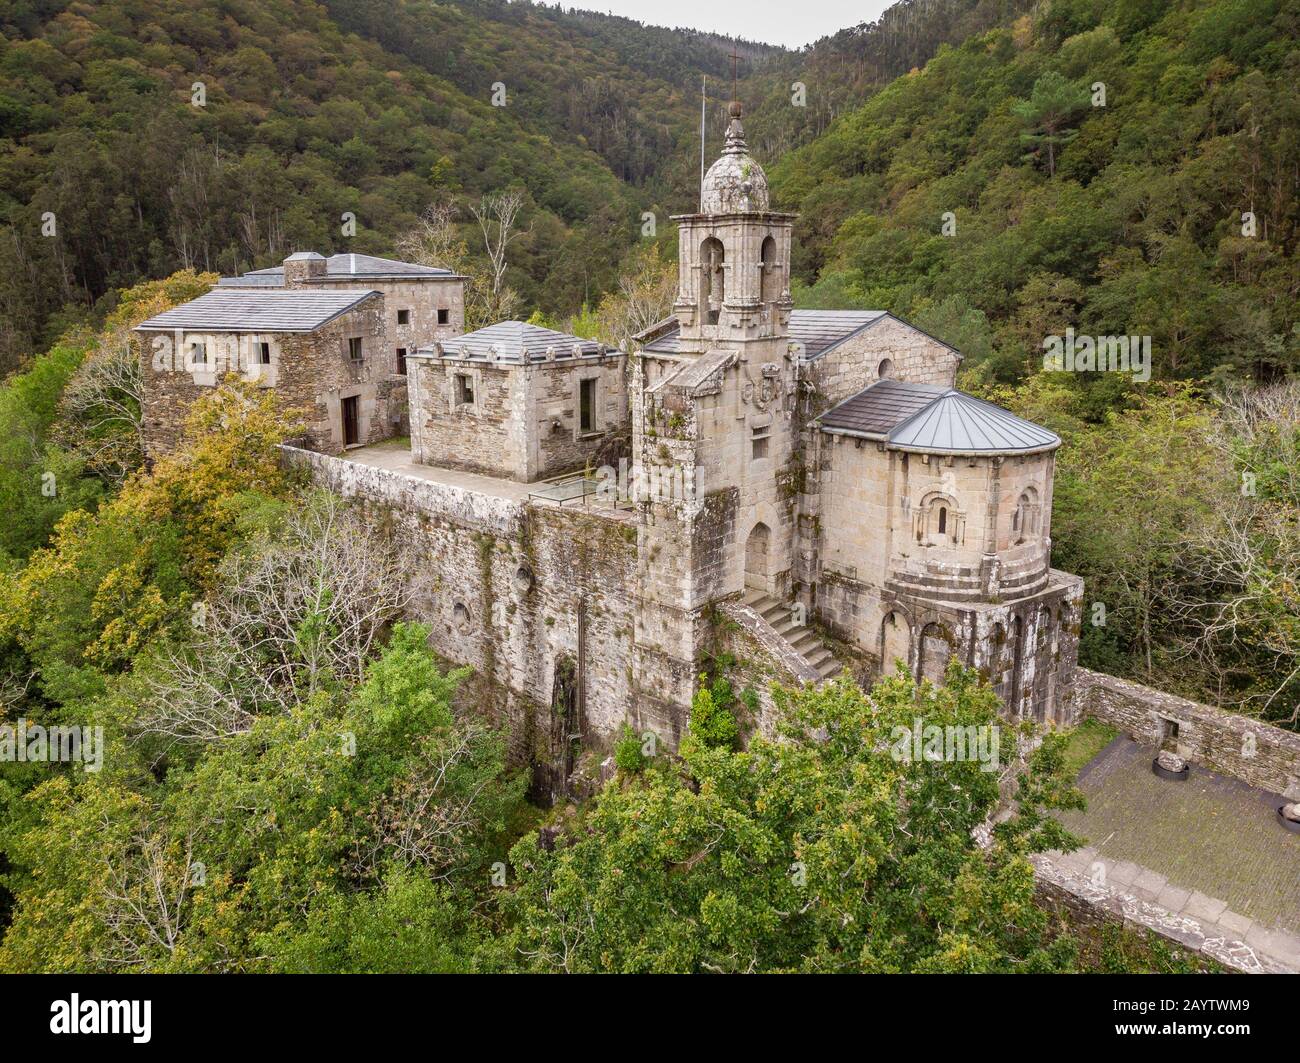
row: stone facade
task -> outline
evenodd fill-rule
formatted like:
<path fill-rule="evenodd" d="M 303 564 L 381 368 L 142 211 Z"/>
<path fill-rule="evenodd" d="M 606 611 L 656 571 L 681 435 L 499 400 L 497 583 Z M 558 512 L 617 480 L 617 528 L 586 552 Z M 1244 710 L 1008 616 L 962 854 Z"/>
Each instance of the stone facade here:
<path fill-rule="evenodd" d="M 285 447 L 286 461 L 309 469 L 317 483 L 365 505 L 376 534 L 387 537 L 406 559 L 415 592 L 414 613 L 431 626 L 431 647 L 447 660 L 475 667 L 488 694 L 482 704 L 493 709 L 512 734 L 518 755 L 532 765 L 537 796 L 547 799 L 560 791 L 585 749 L 606 747 L 636 703 L 634 672 L 635 615 L 631 593 L 637 561 L 635 517 L 628 509 L 595 511 L 530 500 L 516 492 L 503 497 L 454 483 L 443 484 L 295 447 Z M 646 718 L 642 727 L 657 730 L 665 725 L 657 718 Z"/>
<path fill-rule="evenodd" d="M 303 291 L 335 293 L 341 297 L 371 293 L 362 305 L 313 328 L 255 330 L 250 319 L 195 328 L 168 328 L 147 320 L 134 333 L 142 370 L 143 426 L 146 453 L 152 460 L 175 447 L 190 404 L 230 372 L 274 391 L 281 408 L 299 419 L 312 446 L 332 454 L 345 448 L 345 419 L 357 426 L 355 444 L 362 445 L 409 432 L 406 357 L 419 347 L 460 334 L 464 318 L 463 278 L 452 274 L 401 276 L 325 272 L 326 259 L 311 252 L 287 258 L 273 285 L 261 274 L 225 279 L 215 291 L 229 294 Z M 197 363 L 192 355 L 198 344 L 205 351 L 205 360 Z M 350 406 L 345 417 L 345 402 L 355 398 L 355 415 Z"/>
<path fill-rule="evenodd" d="M 140 327 L 135 340 L 142 370 L 143 428 L 147 455 L 154 459 L 171 450 L 179 440 L 191 404 L 231 372 L 246 380 L 274 390 L 280 408 L 303 424 L 306 439 L 323 452 L 338 453 L 344 448 L 343 402 L 348 398 L 357 398 L 358 444 L 376 442 L 399 433 L 406 412 L 405 379 L 394 371 L 387 350 L 382 297 L 376 294 L 364 305 L 308 333 L 183 330 L 161 331 Z M 196 344 L 202 344 L 207 360 L 196 363 L 192 353 Z M 354 339 L 360 341 L 360 358 L 352 357 Z"/>
<path fill-rule="evenodd" d="M 408 359 L 410 422 L 413 459 L 419 463 L 468 470 L 527 483 L 607 462 L 612 440 L 624 434 L 627 421 L 625 359 L 617 352 L 525 363 L 456 357 L 435 348 L 418 351 Z M 583 425 L 583 386 L 589 387 L 588 424 Z"/>

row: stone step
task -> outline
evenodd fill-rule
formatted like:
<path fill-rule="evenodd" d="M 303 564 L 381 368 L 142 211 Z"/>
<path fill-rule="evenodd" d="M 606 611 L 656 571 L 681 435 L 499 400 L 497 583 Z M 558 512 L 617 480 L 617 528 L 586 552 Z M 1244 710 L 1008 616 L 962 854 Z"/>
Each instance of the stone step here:
<path fill-rule="evenodd" d="M 754 611 L 824 680 L 840 670 L 840 664 L 824 645 L 811 627 L 798 625 L 794 622 L 795 610 L 790 604 L 781 602 L 766 592 L 755 589 L 746 589 L 742 599 L 744 604 Z"/>

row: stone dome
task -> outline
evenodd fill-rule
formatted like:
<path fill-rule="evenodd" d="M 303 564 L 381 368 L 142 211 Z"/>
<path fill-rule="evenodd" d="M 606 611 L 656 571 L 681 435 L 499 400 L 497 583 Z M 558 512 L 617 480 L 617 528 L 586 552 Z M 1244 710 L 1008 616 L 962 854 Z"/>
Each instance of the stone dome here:
<path fill-rule="evenodd" d="M 701 200 L 701 213 L 711 214 L 762 211 L 769 210 L 769 192 L 767 178 L 762 168 L 748 152 L 740 119 L 741 115 L 739 104 L 732 103 L 730 113 L 731 119 L 727 130 L 725 147 L 721 156 L 708 170 L 703 182 Z"/>

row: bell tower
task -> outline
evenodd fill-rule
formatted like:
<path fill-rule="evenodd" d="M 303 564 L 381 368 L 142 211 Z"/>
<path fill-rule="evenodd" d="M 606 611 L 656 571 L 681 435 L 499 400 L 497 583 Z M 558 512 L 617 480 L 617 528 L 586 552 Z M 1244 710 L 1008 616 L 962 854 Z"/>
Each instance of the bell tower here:
<path fill-rule="evenodd" d="M 749 155 L 741 122 L 742 106 L 735 100 L 729 106 L 729 120 L 723 152 L 703 178 L 698 213 L 673 216 L 679 227 L 679 289 L 674 308 L 681 331 L 681 352 L 700 354 L 713 344 L 784 338 L 787 334 L 790 308 L 790 246 L 794 214 L 770 211 L 767 179 L 760 165 Z"/>
<path fill-rule="evenodd" d="M 703 178 L 698 212 L 673 217 L 679 227 L 679 280 L 675 311 L 679 331 L 676 351 L 642 351 L 633 363 L 633 460 L 638 489 L 638 600 L 634 663 L 639 728 L 649 727 L 675 742 L 684 731 L 698 674 L 697 657 L 710 640 L 710 606 L 718 600 L 769 595 L 785 602 L 791 598 L 798 479 L 794 456 L 796 353 L 790 339 L 790 248 L 794 214 L 770 210 L 767 177 L 746 146 L 739 102 L 732 99 L 723 152 Z"/>

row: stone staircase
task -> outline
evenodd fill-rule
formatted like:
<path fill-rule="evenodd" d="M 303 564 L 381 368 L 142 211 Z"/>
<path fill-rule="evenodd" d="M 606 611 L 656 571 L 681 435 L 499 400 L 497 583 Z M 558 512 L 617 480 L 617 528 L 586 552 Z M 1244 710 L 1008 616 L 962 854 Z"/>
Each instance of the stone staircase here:
<path fill-rule="evenodd" d="M 780 601 L 763 591 L 750 589 L 746 591 L 743 600 L 744 605 L 757 614 L 806 666 L 805 674 L 811 679 L 814 674 L 823 681 L 831 678 L 841 670 L 841 664 L 821 642 L 814 630 L 808 626 L 797 626 L 794 621 L 794 611 L 791 606 Z"/>

